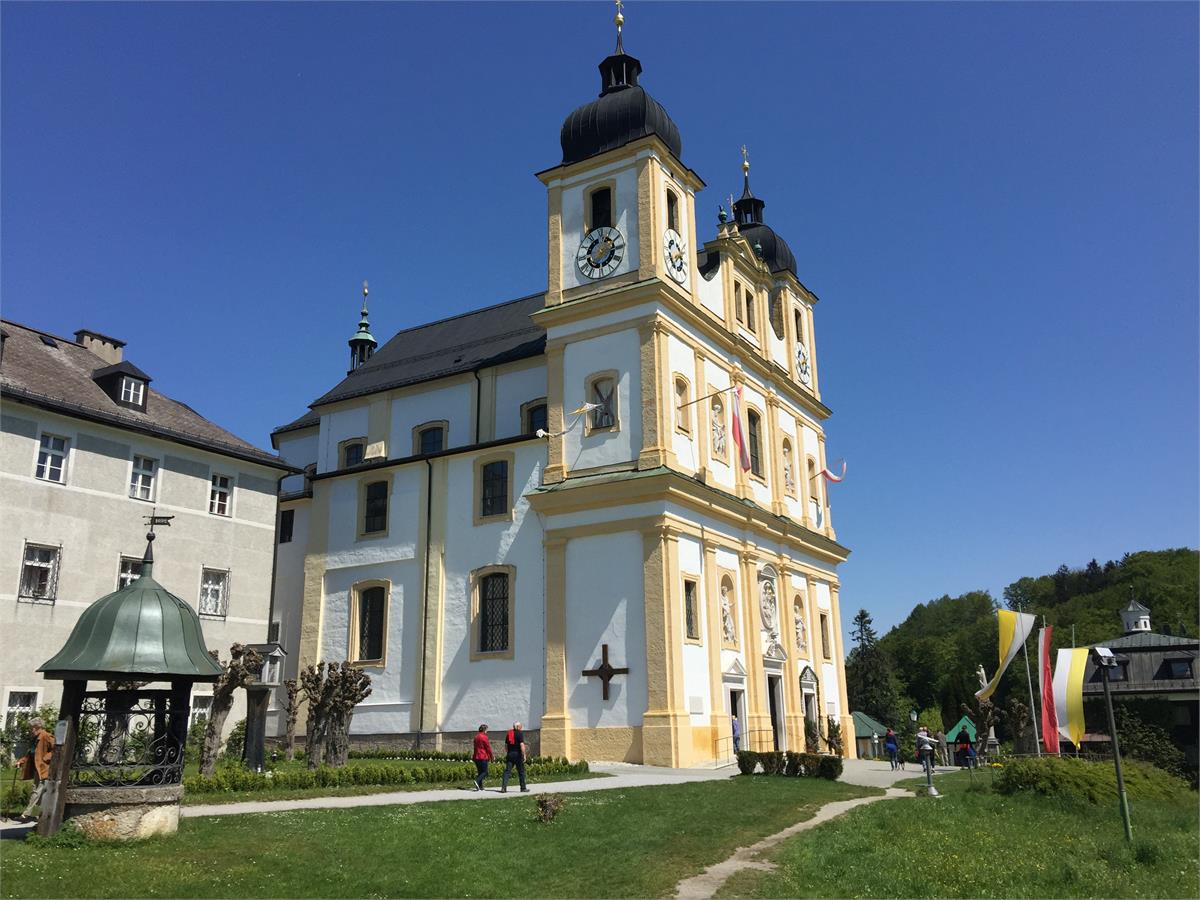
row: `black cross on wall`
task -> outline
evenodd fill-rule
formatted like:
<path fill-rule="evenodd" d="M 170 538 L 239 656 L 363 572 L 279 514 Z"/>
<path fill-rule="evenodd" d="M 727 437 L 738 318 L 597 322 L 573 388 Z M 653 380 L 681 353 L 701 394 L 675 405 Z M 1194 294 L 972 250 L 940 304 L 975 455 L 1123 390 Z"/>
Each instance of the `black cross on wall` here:
<path fill-rule="evenodd" d="M 629 670 L 627 667 L 613 667 L 609 661 L 608 644 L 602 644 L 602 663 L 596 668 L 582 671 L 583 676 L 597 676 L 603 681 L 603 700 L 609 700 L 609 683 L 614 675 L 623 674 L 628 674 Z"/>

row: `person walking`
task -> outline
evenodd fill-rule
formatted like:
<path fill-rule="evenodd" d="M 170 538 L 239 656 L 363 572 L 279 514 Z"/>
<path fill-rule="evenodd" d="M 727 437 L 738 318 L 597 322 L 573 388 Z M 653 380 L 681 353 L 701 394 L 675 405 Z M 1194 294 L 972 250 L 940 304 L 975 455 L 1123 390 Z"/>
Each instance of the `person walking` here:
<path fill-rule="evenodd" d="M 935 740 L 930 734 L 927 727 L 921 726 L 916 736 L 916 748 L 918 757 L 922 763 L 923 767 L 923 771 L 927 774 L 931 773 L 934 766 L 934 752 Z"/>
<path fill-rule="evenodd" d="M 490 741 L 487 735 L 488 729 L 487 724 L 481 724 L 474 738 L 473 747 L 473 758 L 477 771 L 477 775 L 474 781 L 475 791 L 482 791 L 484 780 L 487 776 L 489 763 L 494 757 Z"/>
<path fill-rule="evenodd" d="M 502 785 L 501 792 L 506 794 L 508 781 L 513 768 L 517 770 L 521 792 L 529 792 L 526 782 L 525 765 L 527 761 L 527 748 L 521 724 L 520 722 L 514 722 L 512 729 L 507 732 L 505 741 L 506 747 L 506 763 L 502 778 Z"/>
<path fill-rule="evenodd" d="M 934 735 L 937 742 L 936 747 L 936 753 L 939 763 L 944 766 L 950 765 L 949 758 L 949 752 L 946 740 L 946 736 L 940 728 Z"/>
<path fill-rule="evenodd" d="M 893 771 L 899 768 L 898 753 L 898 744 L 894 730 L 888 727 L 885 737 L 884 746 L 890 760 L 891 768 Z"/>
<path fill-rule="evenodd" d="M 732 718 L 732 732 L 733 748 L 736 755 L 740 751 L 740 743 L 741 729 L 738 717 L 735 714 Z"/>
<path fill-rule="evenodd" d="M 24 822 L 31 822 L 36 820 L 32 814 L 35 807 L 39 806 L 44 796 L 50 773 L 50 762 L 54 747 L 54 735 L 45 729 L 43 718 L 32 718 L 29 723 L 33 743 L 28 752 L 16 763 L 21 770 L 22 781 L 32 779 L 34 783 L 29 802 L 19 819 Z"/>

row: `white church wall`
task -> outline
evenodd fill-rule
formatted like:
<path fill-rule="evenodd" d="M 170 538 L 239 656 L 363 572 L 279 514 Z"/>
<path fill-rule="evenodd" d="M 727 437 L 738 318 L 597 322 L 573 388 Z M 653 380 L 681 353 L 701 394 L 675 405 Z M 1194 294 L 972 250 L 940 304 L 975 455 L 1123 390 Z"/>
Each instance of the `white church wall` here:
<path fill-rule="evenodd" d="M 353 438 L 363 438 L 367 437 L 368 419 L 368 408 L 365 400 L 363 405 L 339 410 L 322 415 L 321 420 L 319 450 L 317 462 L 318 472 L 326 472 L 339 468 L 338 447 L 340 442 Z"/>
<path fill-rule="evenodd" d="M 701 276 L 697 277 L 698 293 L 698 298 L 701 304 L 723 322 L 725 315 L 725 303 L 721 270 L 719 269 L 712 274 L 711 280 Z M 722 266 L 730 264 L 726 260 L 722 260 Z"/>
<path fill-rule="evenodd" d="M 426 468 L 425 463 L 414 463 L 355 478 L 336 478 L 331 488 L 327 567 L 332 568 L 372 565 L 393 560 L 414 559 L 417 553 L 418 529 L 422 521 L 423 508 L 420 499 Z M 362 481 L 373 481 L 377 477 L 381 480 L 390 480 L 387 533 L 383 536 L 358 539 L 359 492 Z"/>
<path fill-rule="evenodd" d="M 464 446 L 474 442 L 474 419 L 472 415 L 475 388 L 473 379 L 470 383 L 462 383 L 433 387 L 393 399 L 388 450 L 388 458 L 402 458 L 413 455 L 413 428 L 431 421 L 447 420 L 449 424 L 446 448 Z"/>
<path fill-rule="evenodd" d="M 692 348 L 674 335 L 668 335 L 668 363 L 671 374 L 671 423 L 672 447 L 679 465 L 684 471 L 695 472 L 700 463 L 696 430 L 698 426 L 698 403 L 692 402 L 706 393 L 695 384 L 695 354 Z M 674 392 L 675 374 L 681 375 L 687 380 L 689 387 L 688 405 L 685 411 L 691 431 L 684 433 L 677 429 L 676 424 L 679 415 Z"/>
<path fill-rule="evenodd" d="M 512 478 L 513 520 L 475 526 L 475 454 L 450 457 L 446 503 L 442 623 L 442 685 L 439 727 L 446 731 L 474 731 L 484 722 L 494 730 L 518 720 L 532 728 L 541 720 L 544 700 L 544 564 L 541 524 L 522 495 L 539 485 L 546 452 L 541 441 L 502 448 L 513 455 Z M 513 652 L 512 659 L 471 659 L 471 648 L 478 636 L 471 631 L 471 572 L 490 565 L 514 566 L 515 578 L 510 595 L 510 641 Z"/>
<path fill-rule="evenodd" d="M 568 469 L 590 468 L 627 462 L 637 459 L 642 443 L 640 364 L 640 339 L 636 329 L 629 329 L 568 344 L 564 352 L 564 410 L 568 412 L 579 407 L 584 402 L 588 376 L 598 373 L 615 370 L 618 378 L 617 399 L 618 430 L 585 435 L 586 421 L 580 421 L 564 435 L 564 462 Z"/>
<path fill-rule="evenodd" d="M 686 293 L 691 293 L 691 272 L 695 265 L 695 253 L 689 242 L 689 235 L 691 231 L 690 212 L 694 205 L 694 194 L 671 174 L 671 163 L 655 153 L 656 158 L 664 164 L 665 170 L 663 177 L 658 180 L 658 194 L 657 209 L 661 210 L 662 226 L 664 232 L 667 224 L 667 192 L 669 188 L 677 199 L 678 222 L 675 228 L 686 246 L 686 256 L 688 265 L 687 276 L 678 287 Z M 664 240 L 660 235 L 659 240 Z"/>
<path fill-rule="evenodd" d="M 780 317 L 785 317 L 790 314 L 792 306 L 790 296 L 785 287 L 781 284 L 769 290 L 768 294 L 767 311 L 768 315 L 765 329 L 766 339 L 766 348 L 770 360 L 790 372 L 790 362 L 786 338 L 786 322 L 781 337 L 777 336 L 772 325 L 772 310 L 774 305 L 778 305 Z"/>
<path fill-rule="evenodd" d="M 642 534 L 634 531 L 572 539 L 566 545 L 566 613 L 567 629 L 566 668 L 568 707 L 574 727 L 615 727 L 640 725 L 647 703 Z M 611 665 L 631 668 L 630 673 L 613 677 L 610 683 L 610 700 L 602 700 L 602 685 L 597 677 L 579 674 L 598 665 L 605 642 L 609 647 Z"/>
<path fill-rule="evenodd" d="M 753 478 L 748 471 L 746 480 L 752 499 L 766 510 L 771 508 L 772 494 L 769 479 L 774 478 L 773 453 L 768 425 L 769 408 L 764 394 L 754 385 L 747 383 L 743 389 L 743 426 L 746 430 L 746 440 L 749 441 L 748 423 L 749 419 L 749 410 L 753 407 L 761 418 L 760 441 L 760 456 L 763 475 L 763 481 Z M 736 453 L 731 437 L 731 454 Z"/>
<path fill-rule="evenodd" d="M 798 442 L 798 421 L 782 406 L 778 409 L 777 428 L 782 438 L 787 439 L 791 447 L 791 456 L 790 463 L 794 487 L 793 490 L 794 496 L 781 489 L 781 494 L 787 515 L 797 522 L 803 522 L 802 482 L 806 475 L 805 454 L 802 447 Z"/>
<path fill-rule="evenodd" d="M 547 374 L 544 362 L 537 366 L 497 372 L 495 383 L 494 439 L 517 436 L 524 433 L 520 407 L 530 401 L 547 396 Z"/>
<path fill-rule="evenodd" d="M 698 620 L 700 640 L 700 645 L 683 641 L 683 666 L 685 703 L 694 724 L 705 725 L 712 708 L 712 703 L 708 669 L 713 637 L 708 632 L 706 611 L 708 602 L 705 589 L 706 580 L 704 576 L 701 544 L 693 538 L 682 536 L 678 539 L 679 566 L 681 578 L 694 580 L 696 584 L 696 615 Z M 685 611 L 681 608 L 679 612 L 680 621 L 684 621 Z M 681 587 L 679 594 L 682 603 L 685 597 Z"/>
<path fill-rule="evenodd" d="M 637 270 L 640 265 L 638 255 L 639 247 L 637 201 L 637 168 L 641 161 L 626 161 L 590 170 L 579 179 L 564 183 L 562 191 L 562 286 L 564 290 L 596 282 L 580 274 L 575 259 L 584 235 L 585 204 L 588 200 L 589 189 L 606 184 L 613 188 L 612 207 L 614 225 L 625 239 L 624 257 L 612 274 L 616 276 Z"/>
<path fill-rule="evenodd" d="M 297 673 L 304 586 L 304 560 L 308 544 L 311 504 L 305 500 L 288 506 L 293 512 L 292 542 L 277 544 L 272 611 L 274 621 L 279 623 L 279 640 L 286 653 L 283 668 L 285 678 L 295 678 Z M 286 703 L 286 693 L 281 690 L 273 693 L 270 712 L 273 717 L 280 706 Z M 282 724 L 272 719 L 270 733 L 275 733 L 275 726 L 282 728 Z"/>
<path fill-rule="evenodd" d="M 703 390 L 704 394 L 720 391 L 726 391 L 720 395 L 725 426 L 726 448 L 724 459 L 713 457 L 711 433 L 707 439 L 708 453 L 708 469 L 707 482 L 731 492 L 735 489 L 735 476 L 733 467 L 736 457 L 732 434 L 732 402 L 731 393 L 727 390 L 731 383 L 728 373 L 709 358 L 704 364 L 705 382 Z M 707 407 L 706 416 L 711 431 L 711 421 L 712 407 L 711 400 L 705 402 Z"/>
<path fill-rule="evenodd" d="M 279 456 L 290 464 L 300 468 L 317 463 L 320 437 L 318 427 L 280 436 L 277 440 Z M 298 474 L 283 478 L 281 492 L 285 493 L 304 490 L 304 475 Z"/>
<path fill-rule="evenodd" d="M 804 470 L 807 478 L 807 457 L 812 457 L 816 462 L 816 468 L 820 471 L 820 453 L 818 435 L 814 429 L 806 425 L 802 428 L 805 457 Z M 810 518 L 818 529 L 824 527 L 824 506 L 819 497 L 810 497 L 808 502 Z M 816 479 L 818 491 L 823 492 L 825 488 L 823 476 Z"/>

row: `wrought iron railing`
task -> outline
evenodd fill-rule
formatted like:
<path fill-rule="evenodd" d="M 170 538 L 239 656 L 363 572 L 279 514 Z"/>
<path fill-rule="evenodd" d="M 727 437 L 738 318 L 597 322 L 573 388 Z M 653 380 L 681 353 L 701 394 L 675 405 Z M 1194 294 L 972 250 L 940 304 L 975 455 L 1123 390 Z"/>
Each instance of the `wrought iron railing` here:
<path fill-rule="evenodd" d="M 182 781 L 188 707 L 173 708 L 171 690 L 129 690 L 85 693 L 78 719 L 76 745 L 70 773 L 70 784 L 79 787 L 118 787 L 175 785 Z"/>

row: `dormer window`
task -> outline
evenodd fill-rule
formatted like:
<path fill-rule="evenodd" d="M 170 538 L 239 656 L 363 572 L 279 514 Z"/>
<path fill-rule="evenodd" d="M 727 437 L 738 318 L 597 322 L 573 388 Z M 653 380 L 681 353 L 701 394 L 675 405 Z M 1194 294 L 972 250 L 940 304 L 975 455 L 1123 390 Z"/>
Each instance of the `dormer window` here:
<path fill-rule="evenodd" d="M 149 376 L 131 363 L 127 361 L 123 361 L 98 369 L 92 373 L 92 379 L 115 403 L 123 407 L 142 411 L 146 410 Z"/>
<path fill-rule="evenodd" d="M 121 388 L 121 402 L 140 407 L 144 406 L 144 401 L 145 383 L 138 379 L 127 376 L 123 376 Z"/>

